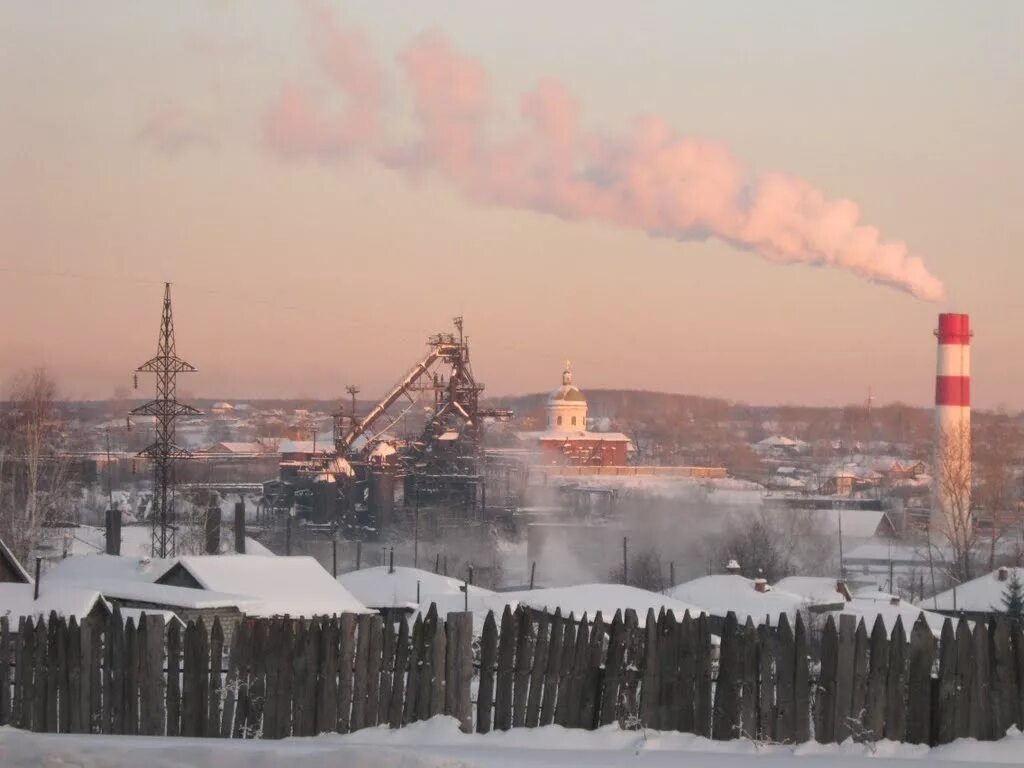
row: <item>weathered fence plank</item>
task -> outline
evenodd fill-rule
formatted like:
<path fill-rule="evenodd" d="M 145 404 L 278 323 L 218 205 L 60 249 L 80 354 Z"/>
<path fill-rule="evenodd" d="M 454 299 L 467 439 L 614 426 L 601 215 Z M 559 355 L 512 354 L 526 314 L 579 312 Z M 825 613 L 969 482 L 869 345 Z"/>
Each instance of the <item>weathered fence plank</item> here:
<path fill-rule="evenodd" d="M 83 678 L 87 679 L 87 672 L 83 672 L 82 661 L 81 628 L 76 617 L 72 616 L 68 623 L 66 662 L 68 684 L 67 693 L 67 711 L 68 715 L 67 732 L 79 734 L 88 732 L 84 726 L 87 721 L 87 715 L 82 705 L 82 690 Z M 6 663 L 6 658 L 0 650 L 0 663 Z M 4 642 L 0 638 L 0 648 Z"/>
<path fill-rule="evenodd" d="M 776 741 L 776 699 L 778 683 L 776 669 L 776 658 L 778 652 L 776 635 L 769 625 L 763 624 L 758 627 L 758 721 L 757 738 L 767 741 Z"/>
<path fill-rule="evenodd" d="M 593 729 L 596 725 L 596 717 L 599 704 L 598 699 L 600 693 L 603 658 L 603 648 L 605 632 L 605 625 L 602 614 L 599 610 L 595 615 L 590 634 L 585 666 L 579 720 L 580 726 L 587 729 Z"/>
<path fill-rule="evenodd" d="M 433 717 L 444 712 L 445 703 L 447 696 L 447 678 L 445 666 L 447 659 L 447 632 L 444 619 L 437 615 L 434 625 L 434 635 L 431 647 L 431 685 L 429 703 L 428 717 Z"/>
<path fill-rule="evenodd" d="M 292 660 L 296 652 L 296 622 L 286 615 L 281 623 L 281 633 L 278 646 L 278 683 L 275 698 L 276 718 L 274 738 L 285 738 L 292 735 L 293 709 L 295 690 L 295 680 Z"/>
<path fill-rule="evenodd" d="M 510 608 L 507 604 L 502 614 L 498 645 L 494 714 L 494 729 L 503 731 L 511 728 L 514 679 L 514 659 L 517 636 L 517 621 Z"/>
<path fill-rule="evenodd" d="M 406 724 L 418 720 L 417 703 L 422 675 L 422 657 L 424 650 L 424 623 L 422 615 L 418 615 L 413 625 L 411 636 L 411 641 L 402 723 Z"/>
<path fill-rule="evenodd" d="M 220 735 L 221 717 L 221 704 L 223 689 L 221 677 L 222 673 L 224 634 L 219 618 L 215 617 L 210 632 L 209 651 L 210 669 L 207 687 L 207 694 L 206 719 L 204 731 L 204 737 L 216 737 Z"/>
<path fill-rule="evenodd" d="M 628 640 L 628 628 L 620 611 L 616 611 L 612 621 L 609 636 L 608 650 L 599 702 L 598 726 L 608 725 L 618 720 L 621 704 L 620 693 L 623 687 L 623 679 Z"/>
<path fill-rule="evenodd" d="M 810 740 L 811 713 L 810 702 L 810 677 L 807 634 L 801 615 L 797 613 L 794 630 L 794 697 L 795 721 L 794 742 L 803 743 Z"/>
<path fill-rule="evenodd" d="M 574 664 L 575 643 L 577 628 L 574 615 L 571 611 L 563 622 L 563 642 L 560 657 L 560 663 L 558 687 L 554 715 L 554 724 L 565 725 L 568 719 L 572 669 Z"/>
<path fill-rule="evenodd" d="M 310 666 L 307 651 L 309 635 L 309 628 L 306 622 L 300 620 L 295 623 L 293 651 L 290 658 L 292 681 L 292 709 L 290 733 L 297 736 L 304 736 L 309 735 L 307 721 L 312 713 L 308 709 L 308 692 L 312 689 L 309 678 Z"/>
<path fill-rule="evenodd" d="M 958 673 L 957 668 L 957 650 L 956 636 L 951 618 L 944 621 L 941 633 L 939 652 L 938 693 L 936 711 L 936 726 L 935 743 L 940 744 L 948 743 L 956 739 L 956 706 Z"/>
<path fill-rule="evenodd" d="M 47 701 L 49 690 L 48 657 L 48 636 L 47 623 L 40 616 L 35 627 L 34 652 L 34 695 L 32 717 L 32 727 L 34 731 L 45 732 L 47 728 Z"/>
<path fill-rule="evenodd" d="M 857 620 L 853 615 L 840 614 L 837 659 L 837 671 L 835 691 L 835 742 L 841 742 L 851 735 L 854 673 L 854 656 L 856 641 L 855 637 Z"/>
<path fill-rule="evenodd" d="M 483 627 L 480 644 L 480 669 L 478 690 L 476 733 L 487 733 L 491 730 L 492 714 L 494 703 L 494 691 L 495 669 L 498 651 L 498 631 L 493 611 L 488 611 Z"/>
<path fill-rule="evenodd" d="M 695 678 L 694 732 L 701 736 L 710 737 L 711 722 L 712 694 L 712 650 L 709 618 L 706 614 L 702 614 L 696 619 L 695 646 L 696 651 L 694 672 Z"/>
<path fill-rule="evenodd" d="M 1017 697 L 1017 715 L 1016 724 L 1019 730 L 1024 730 L 1024 626 L 1019 622 L 1015 622 L 1011 630 L 1011 643 L 1013 648 L 1015 664 L 1015 674 Z"/>
<path fill-rule="evenodd" d="M 391 728 L 397 728 L 402 725 L 403 713 L 403 706 L 405 701 L 406 683 L 406 671 L 408 667 L 410 655 L 409 624 L 405 619 L 401 619 L 396 640 L 394 670 L 388 714 L 388 723 Z"/>
<path fill-rule="evenodd" d="M 740 715 L 738 688 L 739 684 L 738 673 L 741 661 L 740 641 L 740 632 L 736 614 L 729 610 L 723 625 L 721 636 L 718 679 L 715 688 L 712 727 L 712 738 L 716 740 L 729 740 L 738 736 Z"/>
<path fill-rule="evenodd" d="M 545 675 L 547 670 L 547 660 L 549 652 L 549 629 L 551 622 L 551 616 L 545 611 L 539 616 L 536 627 L 536 636 L 534 647 L 532 670 L 529 680 L 529 690 L 525 718 L 525 727 L 535 727 L 539 724 L 544 682 Z"/>
<path fill-rule="evenodd" d="M 239 688 L 236 707 L 235 725 L 232 732 L 237 736 L 247 739 L 255 738 L 265 732 L 264 715 L 268 700 L 267 662 L 269 654 L 270 634 L 273 623 L 265 620 L 254 623 L 250 629 L 246 629 L 240 651 L 239 665 L 242 683 Z"/>
<path fill-rule="evenodd" d="M 103 621 L 97 617 L 84 620 L 88 625 L 88 634 L 83 627 L 82 640 L 83 644 L 82 649 L 83 663 L 88 662 L 88 685 L 83 685 L 83 701 L 88 701 L 89 720 L 87 724 L 88 732 L 93 733 L 100 733 L 102 724 L 102 697 Z"/>
<path fill-rule="evenodd" d="M 59 651 L 60 621 L 55 611 L 52 611 L 46 624 L 47 645 L 46 660 L 46 690 L 45 723 L 43 731 L 55 734 L 58 730 L 58 685 L 60 674 L 58 655 Z"/>
<path fill-rule="evenodd" d="M 966 619 L 961 618 L 957 623 L 956 632 L 956 673 L 955 682 L 957 694 L 954 701 L 954 738 L 968 738 L 971 733 L 971 696 L 973 691 L 974 677 L 973 639 L 969 625 Z"/>
<path fill-rule="evenodd" d="M 389 722 L 389 712 L 395 672 L 395 656 L 397 635 L 394 622 L 388 617 L 383 622 L 383 634 L 382 643 L 380 677 L 378 687 L 377 724 L 385 724 Z"/>
<path fill-rule="evenodd" d="M 182 683 L 181 679 L 182 647 L 180 628 L 177 622 L 172 622 L 167 632 L 167 699 L 166 703 L 167 721 L 166 731 L 168 736 L 176 736 L 181 734 L 181 693 Z"/>
<path fill-rule="evenodd" d="M 656 719 L 657 727 L 663 730 L 672 730 L 680 718 L 680 713 L 686 699 L 692 698 L 692 693 L 686 690 L 681 671 L 681 656 L 691 644 L 690 637 L 690 625 L 681 626 L 673 611 L 662 610 L 659 614 L 659 634 L 658 647 L 660 657 L 658 707 Z"/>
<path fill-rule="evenodd" d="M 912 744 L 931 744 L 931 671 L 934 660 L 935 648 L 935 639 L 922 613 L 915 623 L 911 633 L 908 679 L 907 718 L 907 741 Z"/>
<path fill-rule="evenodd" d="M 471 732 L 473 727 L 471 694 L 472 666 L 473 615 L 467 611 L 449 615 L 449 621 L 454 621 L 456 625 L 455 640 L 457 647 L 455 657 L 458 670 L 455 676 L 455 682 L 450 684 L 456 688 L 453 698 L 454 708 L 451 713 L 460 722 L 460 730 L 465 733 Z"/>
<path fill-rule="evenodd" d="M 974 670 L 971 689 L 971 702 L 969 714 L 970 736 L 980 740 L 989 739 L 992 714 L 990 692 L 989 636 L 987 626 L 984 622 L 979 621 L 975 625 L 973 636 L 973 646 Z"/>
<path fill-rule="evenodd" d="M 542 726 L 551 724 L 554 720 L 564 641 L 563 636 L 565 625 L 560 608 L 556 608 L 555 613 L 551 616 L 548 646 L 544 676 L 542 701 L 538 721 L 538 725 Z"/>
<path fill-rule="evenodd" d="M 58 731 L 62 733 L 70 733 L 70 685 L 68 665 L 68 651 L 70 627 L 66 618 L 62 617 L 57 624 L 56 683 Z"/>
<path fill-rule="evenodd" d="M 588 616 L 584 613 L 577 627 L 576 640 L 573 655 L 573 665 L 569 685 L 569 699 L 566 713 L 567 727 L 581 727 L 582 698 L 584 694 L 584 686 L 589 658 L 590 636 Z"/>
<path fill-rule="evenodd" d="M 353 682 L 354 659 L 356 647 L 355 635 L 358 618 L 356 614 L 346 613 L 341 616 L 339 624 L 339 632 L 340 636 L 338 664 L 338 717 L 336 729 L 339 733 L 348 733 L 351 729 L 351 713 Z"/>
<path fill-rule="evenodd" d="M 527 609 L 520 607 L 517 612 L 518 626 L 513 681 L 512 727 L 521 727 L 525 725 L 527 702 L 532 666 L 535 635 L 531 612 Z"/>
<path fill-rule="evenodd" d="M 140 663 L 140 657 L 137 632 L 133 618 L 129 617 L 126 621 L 124 639 L 125 655 L 118 661 L 124 665 L 124 703 L 122 732 L 126 735 L 138 735 L 139 700 L 139 682 L 138 675 Z"/>
<path fill-rule="evenodd" d="M 835 726 L 836 716 L 836 685 L 838 668 L 839 636 L 833 617 L 829 614 L 821 634 L 820 666 L 818 684 L 815 698 L 814 711 L 815 737 L 819 743 L 827 744 L 835 742 L 836 732 Z"/>
<path fill-rule="evenodd" d="M 224 738 L 232 738 L 235 734 L 235 724 L 240 718 L 244 718 L 241 701 L 242 691 L 246 684 L 244 667 L 242 662 L 243 646 L 248 642 L 249 632 L 248 622 L 242 621 L 234 629 L 232 640 L 228 655 L 228 664 L 224 684 L 224 700 L 220 728 L 220 736 Z"/>
<path fill-rule="evenodd" d="M 696 701 L 695 701 L 699 652 L 697 646 L 699 640 L 697 620 L 686 611 L 677 631 L 676 657 L 677 673 L 676 687 L 681 700 L 678 705 L 678 710 L 668 727 L 684 732 L 695 732 L 696 712 Z"/>
<path fill-rule="evenodd" d="M 905 738 L 907 725 L 907 640 L 901 617 L 897 617 L 889 640 L 889 664 L 886 693 L 886 707 L 885 738 L 896 741 L 901 741 Z"/>
<path fill-rule="evenodd" d="M 429 719 L 434 678 L 433 664 L 434 660 L 433 651 L 436 634 L 436 628 L 438 621 L 436 605 L 432 603 L 423 622 L 419 658 L 417 687 L 415 702 L 416 720 L 424 720 Z"/>
<path fill-rule="evenodd" d="M 639 630 L 639 620 L 636 611 L 628 607 L 623 613 L 623 624 L 625 651 L 617 704 L 617 717 L 620 727 L 631 729 L 637 729 L 641 726 L 638 720 L 639 708 L 638 694 L 642 656 L 642 636 Z"/>
<path fill-rule="evenodd" d="M 317 687 L 316 730 L 318 734 L 330 733 L 335 729 L 337 722 L 337 685 L 338 633 L 338 621 L 335 617 L 323 621 L 319 637 Z M 381 705 L 383 709 L 379 717 L 382 722 L 387 722 L 387 702 Z"/>
<path fill-rule="evenodd" d="M 26 621 L 26 617 L 19 617 L 18 631 L 13 640 L 14 648 L 14 658 L 13 691 L 11 705 L 10 724 L 23 729 L 29 729 L 31 721 L 30 710 L 25 704 L 25 696 L 28 688 L 31 684 L 31 665 L 28 660 L 32 658 L 31 651 L 26 658 L 26 650 L 29 646 L 33 633 L 30 628 L 31 618 Z"/>
<path fill-rule="evenodd" d="M 886 685 L 889 663 L 888 635 L 882 616 L 878 615 L 875 620 L 869 642 L 869 669 L 867 679 L 864 726 L 866 735 L 876 741 L 883 737 L 886 712 Z"/>
<path fill-rule="evenodd" d="M 0 726 L 6 725 L 11 722 L 11 682 L 10 678 L 11 666 L 11 639 L 8 616 L 0 616 Z"/>
<path fill-rule="evenodd" d="M 1000 616 L 989 626 L 990 642 L 990 686 L 992 702 L 991 739 L 999 739 L 1006 735 L 1007 729 L 1016 723 L 1017 715 L 1017 700 L 1015 664 L 1011 643 L 1009 622 L 1006 617 Z"/>
<path fill-rule="evenodd" d="M 643 653 L 641 671 L 641 679 L 639 717 L 640 723 L 646 727 L 655 727 L 655 720 L 657 712 L 659 683 L 658 643 L 659 637 L 656 613 L 649 608 L 645 619 Z"/>
<path fill-rule="evenodd" d="M 796 731 L 795 689 L 794 668 L 795 638 L 787 615 L 783 612 L 780 616 L 775 637 L 777 651 L 775 655 L 776 671 L 775 739 L 782 743 L 793 743 Z"/>
<path fill-rule="evenodd" d="M 757 631 L 749 614 L 741 631 L 740 690 L 740 717 L 739 734 L 741 738 L 752 739 L 756 733 L 758 692 L 757 685 Z"/>
<path fill-rule="evenodd" d="M 183 647 L 183 669 L 181 715 L 181 735 L 188 737 L 195 737 L 201 734 L 198 700 L 199 682 L 199 661 L 200 653 L 199 648 L 198 629 L 195 621 L 189 621 L 185 629 Z"/>
<path fill-rule="evenodd" d="M 857 624 L 855 635 L 853 658 L 853 674 L 851 695 L 850 720 L 850 727 L 855 740 L 862 742 L 871 737 L 865 732 L 866 705 L 868 672 L 868 637 L 865 623 L 861 618 Z"/>

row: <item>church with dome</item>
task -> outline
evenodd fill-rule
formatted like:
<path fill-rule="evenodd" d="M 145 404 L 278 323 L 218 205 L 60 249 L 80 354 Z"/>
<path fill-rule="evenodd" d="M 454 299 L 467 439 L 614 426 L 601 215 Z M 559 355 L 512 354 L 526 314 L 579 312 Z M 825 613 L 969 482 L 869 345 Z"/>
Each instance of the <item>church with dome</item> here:
<path fill-rule="evenodd" d="M 634 450 L 631 440 L 625 434 L 614 432 L 597 432 L 588 430 L 588 407 L 585 395 L 573 382 L 571 368 L 567 361 L 562 377 L 562 385 L 550 393 L 546 403 L 546 430 L 539 432 L 519 432 L 520 441 L 540 450 L 543 464 L 582 466 L 626 466 L 630 452 Z"/>

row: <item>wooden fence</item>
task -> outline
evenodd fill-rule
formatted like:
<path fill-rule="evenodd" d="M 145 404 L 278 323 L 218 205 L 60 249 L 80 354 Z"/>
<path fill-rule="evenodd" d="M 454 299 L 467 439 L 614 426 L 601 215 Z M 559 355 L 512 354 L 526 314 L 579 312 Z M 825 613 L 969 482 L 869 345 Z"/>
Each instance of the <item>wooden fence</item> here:
<path fill-rule="evenodd" d="M 476 639 L 471 614 L 453 613 L 441 619 L 434 608 L 424 617 L 394 625 L 375 615 L 347 615 L 310 621 L 275 619 L 242 622 L 227 649 L 217 620 L 208 631 L 201 621 L 165 627 L 160 617 L 144 617 L 137 626 L 114 613 L 109 619 L 22 621 L 15 632 L 0 618 L 0 723 L 37 731 L 251 738 L 277 738 L 352 731 L 383 724 L 395 728 L 439 714 L 456 716 L 465 732 L 554 724 L 588 729 L 615 722 L 625 727 L 685 731 L 721 740 L 742 737 L 777 743 L 887 739 L 925 744 L 945 743 L 957 737 L 998 738 L 1012 725 L 1024 726 L 1024 638 L 1019 627 L 1003 621 L 990 624 L 947 621 L 938 643 L 921 617 L 907 635 L 899 620 L 890 633 L 880 620 L 869 630 L 849 616 L 824 624 L 818 659 L 811 660 L 804 623 L 781 617 L 776 627 L 739 625 L 731 613 L 724 623 L 717 650 L 706 619 L 649 613 L 642 627 L 634 611 L 617 612 L 611 621 L 507 609 L 499 618 L 489 613 Z M 477 700 L 471 700 L 471 680 L 478 675 Z"/>

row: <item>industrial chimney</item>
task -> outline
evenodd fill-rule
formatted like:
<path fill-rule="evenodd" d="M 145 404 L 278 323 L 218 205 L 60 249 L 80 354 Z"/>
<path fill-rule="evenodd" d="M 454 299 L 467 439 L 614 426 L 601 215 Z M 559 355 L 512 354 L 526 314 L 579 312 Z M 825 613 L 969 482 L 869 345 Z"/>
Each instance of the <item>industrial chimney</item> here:
<path fill-rule="evenodd" d="M 934 486 L 929 525 L 932 530 L 943 533 L 954 546 L 965 545 L 970 541 L 971 438 L 970 387 L 970 340 L 972 336 L 968 314 L 943 313 L 939 315 L 939 323 L 936 333 L 938 344 L 935 406 L 934 465 L 932 470 Z"/>

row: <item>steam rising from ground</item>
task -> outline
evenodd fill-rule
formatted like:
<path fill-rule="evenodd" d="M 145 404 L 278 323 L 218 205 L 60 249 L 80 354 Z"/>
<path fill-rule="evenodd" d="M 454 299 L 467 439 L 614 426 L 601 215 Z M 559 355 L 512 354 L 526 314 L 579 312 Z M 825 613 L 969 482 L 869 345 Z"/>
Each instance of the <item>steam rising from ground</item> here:
<path fill-rule="evenodd" d="M 585 131 L 580 125 L 578 104 L 564 86 L 547 79 L 521 97 L 519 131 L 496 139 L 487 75 L 480 63 L 460 53 L 435 32 L 419 36 L 402 52 L 399 63 L 412 93 L 416 139 L 406 142 L 391 139 L 385 127 L 389 77 L 376 61 L 365 37 L 357 30 L 341 25 L 329 9 L 306 3 L 311 51 L 332 92 L 325 95 L 296 84 L 285 88 L 265 116 L 264 135 L 270 148 L 288 158 L 312 157 L 331 163 L 352 155 L 370 155 L 389 167 L 414 175 L 439 174 L 473 201 L 541 212 L 567 219 L 599 220 L 682 241 L 716 237 L 773 262 L 832 266 L 933 302 L 944 298 L 944 286 L 901 241 L 884 240 L 878 229 L 862 222 L 859 205 L 847 199 L 831 199 L 807 181 L 781 173 L 752 174 L 723 144 L 678 134 L 656 115 L 638 119 L 629 134 L 615 135 Z"/>

